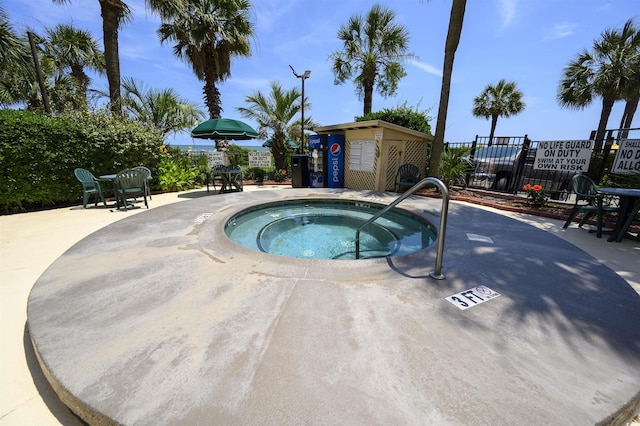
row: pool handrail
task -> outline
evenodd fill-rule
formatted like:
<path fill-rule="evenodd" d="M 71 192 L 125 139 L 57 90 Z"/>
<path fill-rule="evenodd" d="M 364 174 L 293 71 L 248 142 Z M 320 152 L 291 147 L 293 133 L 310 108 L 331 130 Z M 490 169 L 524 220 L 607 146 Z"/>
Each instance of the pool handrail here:
<path fill-rule="evenodd" d="M 402 201 L 429 184 L 437 186 L 442 195 L 442 208 L 440 222 L 440 227 L 438 231 L 438 239 L 435 269 L 429 274 L 432 278 L 440 280 L 445 278 L 441 271 L 447 218 L 448 214 L 449 194 L 448 189 L 442 181 L 434 177 L 427 177 L 417 183 L 390 204 L 385 207 L 359 227 L 356 232 L 356 239 L 355 243 L 356 249 L 356 259 L 360 259 L 360 233 L 363 228 L 376 220 L 397 205 Z"/>

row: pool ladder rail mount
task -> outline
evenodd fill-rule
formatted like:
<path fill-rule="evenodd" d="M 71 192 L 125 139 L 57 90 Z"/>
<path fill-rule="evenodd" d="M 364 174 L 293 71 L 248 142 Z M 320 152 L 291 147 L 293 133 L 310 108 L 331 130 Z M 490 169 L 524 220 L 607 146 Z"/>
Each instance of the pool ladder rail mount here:
<path fill-rule="evenodd" d="M 368 220 L 357 229 L 355 245 L 356 247 L 356 259 L 360 259 L 360 234 L 362 229 L 373 222 L 407 198 L 424 187 L 431 185 L 438 187 L 442 195 L 442 205 L 440 223 L 437 240 L 437 250 L 435 268 L 429 275 L 432 278 L 439 280 L 445 279 L 445 275 L 441 273 L 442 265 L 442 260 L 444 248 L 446 225 L 448 213 L 449 197 L 448 189 L 442 181 L 433 177 L 427 177 L 416 184 Z"/>

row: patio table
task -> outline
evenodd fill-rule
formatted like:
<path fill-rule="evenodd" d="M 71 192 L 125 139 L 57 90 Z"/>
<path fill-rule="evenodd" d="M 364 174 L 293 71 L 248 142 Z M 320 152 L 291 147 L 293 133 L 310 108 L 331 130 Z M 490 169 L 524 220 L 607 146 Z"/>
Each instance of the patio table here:
<path fill-rule="evenodd" d="M 597 189 L 597 192 L 603 195 L 615 196 L 619 197 L 620 203 L 620 211 L 618 217 L 611 235 L 608 239 L 609 242 L 618 240 L 618 235 L 622 230 L 623 226 L 632 210 L 635 202 L 640 199 L 640 189 L 632 188 L 618 188 L 604 187 Z"/>
<path fill-rule="evenodd" d="M 220 177 L 222 185 L 218 193 L 239 192 L 243 192 L 243 182 L 242 169 L 233 169 L 215 173 L 213 178 Z"/>

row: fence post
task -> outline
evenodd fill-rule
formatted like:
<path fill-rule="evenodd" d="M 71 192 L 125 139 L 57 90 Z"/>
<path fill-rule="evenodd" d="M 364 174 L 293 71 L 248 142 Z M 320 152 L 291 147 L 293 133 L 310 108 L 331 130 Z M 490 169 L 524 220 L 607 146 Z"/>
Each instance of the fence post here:
<path fill-rule="evenodd" d="M 525 135 L 519 159 L 516 168 L 513 181 L 511 183 L 512 187 L 510 189 L 510 193 L 516 194 L 518 189 L 518 185 L 522 177 L 526 160 L 530 146 L 530 140 L 528 139 L 528 135 Z"/>

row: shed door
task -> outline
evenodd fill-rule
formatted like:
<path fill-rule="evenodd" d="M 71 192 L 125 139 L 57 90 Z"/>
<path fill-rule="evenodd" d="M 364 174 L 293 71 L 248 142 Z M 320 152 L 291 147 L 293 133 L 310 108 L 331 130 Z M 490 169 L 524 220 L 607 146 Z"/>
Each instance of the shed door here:
<path fill-rule="evenodd" d="M 402 141 L 398 140 L 382 140 L 381 177 L 381 181 L 385 191 L 394 191 L 395 177 L 398 169 L 402 163 L 403 159 L 402 145 Z"/>

